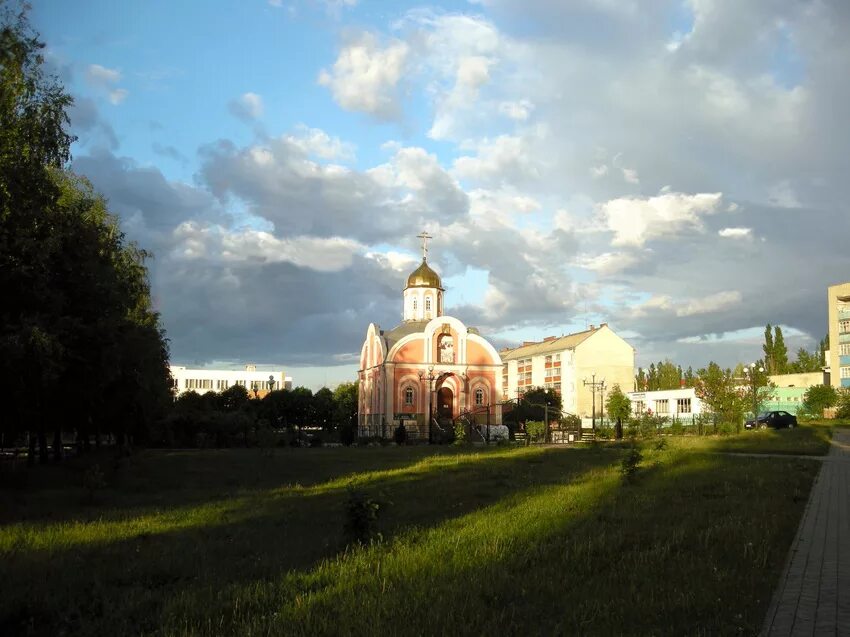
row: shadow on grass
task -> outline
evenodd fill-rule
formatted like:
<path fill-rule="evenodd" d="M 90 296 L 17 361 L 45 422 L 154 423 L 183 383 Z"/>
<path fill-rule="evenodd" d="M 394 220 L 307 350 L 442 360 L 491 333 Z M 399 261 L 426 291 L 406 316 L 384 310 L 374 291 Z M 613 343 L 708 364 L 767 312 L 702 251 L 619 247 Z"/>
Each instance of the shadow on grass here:
<path fill-rule="evenodd" d="M 290 569 L 307 568 L 341 550 L 347 484 L 354 482 L 361 491 L 390 504 L 377 529 L 388 539 L 414 526 L 426 528 L 490 505 L 514 493 L 574 479 L 596 466 L 612 462 L 611 455 L 585 451 L 535 449 L 501 449 L 486 453 L 453 453 L 418 459 L 407 466 L 357 475 L 353 481 L 339 478 L 312 486 L 269 490 L 242 497 L 123 520 L 117 519 L 85 524 L 28 524 L 0 529 L 5 538 L 0 577 L 16 583 L 14 592 L 0 600 L 0 633 L 6 634 L 4 626 L 42 625 L 48 635 L 62 630 L 122 633 L 138 631 L 138 626 L 157 627 L 159 613 L 150 611 L 198 581 L 217 587 L 273 578 Z"/>
<path fill-rule="evenodd" d="M 213 527 L 204 526 L 54 553 L 26 551 L 13 553 L 2 565 L 4 581 L 18 580 L 13 595 L 1 601 L 6 629 L 30 625 L 42 632 L 204 634 L 466 634 L 497 633 L 664 634 L 757 632 L 814 476 L 814 463 L 792 459 L 753 464 L 742 459 L 672 451 L 646 452 L 645 469 L 635 485 L 622 487 L 613 454 L 596 450 L 535 449 L 521 454 L 489 455 L 452 469 L 386 477 L 362 485 L 365 491 L 393 502 L 380 526 L 385 543 L 338 553 L 344 491 L 334 488 L 303 499 L 291 495 L 260 498 L 238 518 Z"/>

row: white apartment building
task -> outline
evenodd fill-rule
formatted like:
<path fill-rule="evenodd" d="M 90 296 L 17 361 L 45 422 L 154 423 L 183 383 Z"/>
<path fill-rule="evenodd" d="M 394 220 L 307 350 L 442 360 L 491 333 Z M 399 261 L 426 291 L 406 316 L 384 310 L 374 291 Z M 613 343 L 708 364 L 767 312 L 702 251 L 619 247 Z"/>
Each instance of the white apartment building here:
<path fill-rule="evenodd" d="M 694 388 L 682 388 L 678 389 L 626 393 L 631 402 L 632 414 L 650 413 L 653 415 L 667 417 L 671 419 L 687 419 L 702 413 L 702 404 L 696 393 Z"/>
<path fill-rule="evenodd" d="M 845 387 L 850 387 L 850 282 L 828 287 L 828 328 L 830 349 L 827 353 L 826 362 L 829 369 L 831 385 L 836 388 Z"/>
<path fill-rule="evenodd" d="M 292 388 L 292 377 L 286 376 L 283 370 L 265 371 L 257 371 L 256 365 L 246 365 L 243 370 L 227 370 L 198 368 L 193 369 L 182 366 L 170 366 L 171 374 L 174 382 L 173 389 L 176 396 L 190 390 L 202 394 L 210 391 L 221 392 L 234 385 L 240 385 L 246 388 L 250 394 L 262 396 L 269 392 L 270 386 L 275 390 Z"/>
<path fill-rule="evenodd" d="M 605 322 L 598 327 L 592 325 L 585 331 L 560 337 L 550 336 L 539 342 L 525 342 L 522 346 L 500 351 L 503 364 L 502 377 L 502 395 L 504 400 L 515 399 L 531 388 L 537 387 L 552 388 L 560 393 L 563 411 L 585 417 L 592 417 L 594 398 L 591 386 L 584 383 L 605 381 L 606 392 L 616 384 L 626 393 L 634 387 L 635 349 L 610 329 Z M 596 414 L 601 413 L 602 393 L 597 387 L 595 399 Z"/>

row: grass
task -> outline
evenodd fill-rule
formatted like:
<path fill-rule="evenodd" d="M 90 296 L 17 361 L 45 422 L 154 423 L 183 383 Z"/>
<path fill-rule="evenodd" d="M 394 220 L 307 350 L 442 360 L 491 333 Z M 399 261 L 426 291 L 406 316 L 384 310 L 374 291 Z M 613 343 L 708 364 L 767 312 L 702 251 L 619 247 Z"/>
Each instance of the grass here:
<path fill-rule="evenodd" d="M 27 490 L 2 493 L 3 524 L 0 528 L 0 583 L 0 617 L 1 634 L 146 634 L 169 635 L 269 634 L 431 634 L 456 633 L 705 634 L 757 634 L 819 463 L 796 458 L 755 460 L 678 448 L 657 451 L 647 444 L 636 482 L 624 485 L 619 473 L 621 451 L 602 449 L 503 448 L 469 451 L 441 447 L 284 450 L 269 458 L 254 450 L 178 452 L 148 451 L 116 466 L 101 457 L 109 486 L 97 495 L 97 505 L 86 505 L 80 477 L 91 460 L 41 472 Z M 345 503 L 351 487 L 382 503 L 377 529 L 384 540 L 365 546 L 344 544 Z"/>
<path fill-rule="evenodd" d="M 790 429 L 772 429 L 746 430 L 734 436 L 706 436 L 700 437 L 680 436 L 667 438 L 675 447 L 697 451 L 706 451 L 765 454 L 808 455 L 824 455 L 829 452 L 832 427 L 827 425 L 805 425 Z"/>

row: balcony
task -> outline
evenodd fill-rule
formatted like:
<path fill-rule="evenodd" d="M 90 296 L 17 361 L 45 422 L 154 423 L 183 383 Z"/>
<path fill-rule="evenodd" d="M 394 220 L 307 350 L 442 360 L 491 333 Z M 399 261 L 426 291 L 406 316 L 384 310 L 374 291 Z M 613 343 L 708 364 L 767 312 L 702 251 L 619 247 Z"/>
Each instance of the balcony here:
<path fill-rule="evenodd" d="M 846 320 L 850 319 L 850 308 L 846 309 L 838 309 L 838 320 Z"/>

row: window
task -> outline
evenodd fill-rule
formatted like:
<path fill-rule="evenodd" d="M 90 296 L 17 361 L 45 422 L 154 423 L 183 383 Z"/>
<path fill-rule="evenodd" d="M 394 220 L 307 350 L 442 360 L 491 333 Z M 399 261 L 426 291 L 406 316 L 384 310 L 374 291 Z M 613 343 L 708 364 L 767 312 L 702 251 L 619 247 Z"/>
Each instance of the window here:
<path fill-rule="evenodd" d="M 843 356 L 844 355 L 850 355 L 850 343 L 841 343 L 839 346 L 839 354 Z"/>
<path fill-rule="evenodd" d="M 845 379 L 850 378 L 850 366 L 846 366 L 844 367 L 840 367 L 840 377 L 841 379 Z"/>
<path fill-rule="evenodd" d="M 645 412 L 645 403 L 642 401 L 636 401 L 634 404 L 634 413 L 639 414 Z"/>
<path fill-rule="evenodd" d="M 660 399 L 655 401 L 656 409 L 656 414 L 665 414 L 669 413 L 669 399 Z"/>
<path fill-rule="evenodd" d="M 484 404 L 484 393 L 483 389 L 479 388 L 475 390 L 474 397 L 475 405 L 480 406 Z"/>
<path fill-rule="evenodd" d="M 427 312 L 430 312 L 431 310 L 431 297 L 427 297 L 425 301 L 425 308 Z"/>
<path fill-rule="evenodd" d="M 840 320 L 839 323 L 839 332 L 850 332 L 850 320 Z"/>
<path fill-rule="evenodd" d="M 412 308 L 415 313 L 417 309 L 417 299 L 414 298 L 412 304 Z"/>
<path fill-rule="evenodd" d="M 677 413 L 686 414 L 691 413 L 691 398 L 678 398 L 677 401 Z"/>
<path fill-rule="evenodd" d="M 546 368 L 545 371 L 545 377 L 548 379 L 552 377 L 553 375 L 553 368 Z"/>
<path fill-rule="evenodd" d="M 561 360 L 561 356 L 560 353 L 554 355 L 554 359 L 555 361 L 559 361 Z"/>
<path fill-rule="evenodd" d="M 404 401 L 405 405 L 414 405 L 414 391 L 412 387 L 407 387 L 404 392 Z"/>

